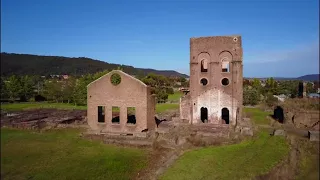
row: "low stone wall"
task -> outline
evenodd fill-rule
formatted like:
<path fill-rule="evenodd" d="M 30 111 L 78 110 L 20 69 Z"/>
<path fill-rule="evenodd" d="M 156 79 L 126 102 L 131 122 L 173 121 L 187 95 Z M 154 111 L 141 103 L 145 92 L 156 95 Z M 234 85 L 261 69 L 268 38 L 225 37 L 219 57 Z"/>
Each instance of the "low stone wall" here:
<path fill-rule="evenodd" d="M 298 111 L 294 112 L 289 110 L 285 112 L 285 123 L 288 124 L 292 124 L 297 128 L 304 128 L 316 130 L 320 130 L 320 123 L 319 125 L 320 117 L 320 112 L 318 111 Z"/>

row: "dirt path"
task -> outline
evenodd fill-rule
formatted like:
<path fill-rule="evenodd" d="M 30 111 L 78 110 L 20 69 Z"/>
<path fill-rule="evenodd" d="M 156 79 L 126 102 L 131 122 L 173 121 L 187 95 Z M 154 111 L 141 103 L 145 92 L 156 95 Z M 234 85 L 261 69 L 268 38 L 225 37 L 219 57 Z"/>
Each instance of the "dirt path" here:
<path fill-rule="evenodd" d="M 158 179 L 160 175 L 164 173 L 166 169 L 170 166 L 182 155 L 182 151 L 180 151 L 169 149 L 159 149 L 159 150 L 152 152 L 150 155 L 149 163 L 147 168 L 141 171 L 135 179 L 138 180 L 154 180 Z"/>

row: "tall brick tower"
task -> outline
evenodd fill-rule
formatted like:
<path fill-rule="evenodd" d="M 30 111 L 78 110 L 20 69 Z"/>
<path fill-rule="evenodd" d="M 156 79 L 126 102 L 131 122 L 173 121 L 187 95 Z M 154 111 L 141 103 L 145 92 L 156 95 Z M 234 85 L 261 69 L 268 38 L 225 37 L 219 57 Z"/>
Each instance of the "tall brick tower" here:
<path fill-rule="evenodd" d="M 180 108 L 181 119 L 188 119 L 190 123 L 195 124 L 200 123 L 223 124 L 229 124 L 236 125 L 237 120 L 241 119 L 243 96 L 243 74 L 242 53 L 241 36 L 216 36 L 212 37 L 208 37 L 190 38 L 190 93 L 181 99 Z"/>

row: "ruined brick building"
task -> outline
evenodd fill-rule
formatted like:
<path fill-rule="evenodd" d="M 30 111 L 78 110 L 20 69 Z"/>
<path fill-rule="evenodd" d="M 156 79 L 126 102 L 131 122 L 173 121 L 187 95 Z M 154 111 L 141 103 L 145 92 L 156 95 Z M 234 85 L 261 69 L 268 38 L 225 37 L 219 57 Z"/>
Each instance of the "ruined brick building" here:
<path fill-rule="evenodd" d="M 242 53 L 241 36 L 217 36 L 213 37 L 208 37 L 190 38 L 190 92 L 183 96 L 180 100 L 180 118 L 187 121 L 192 124 L 206 123 L 217 124 L 229 124 L 236 125 L 237 121 L 241 119 L 243 95 L 243 74 Z"/>
<path fill-rule="evenodd" d="M 99 133 L 124 134 L 141 135 L 146 129 L 151 130 L 156 127 L 154 118 L 155 114 L 155 96 L 151 94 L 151 88 L 139 80 L 119 70 L 114 70 L 89 84 L 87 88 L 87 112 L 88 124 L 94 132 Z"/>

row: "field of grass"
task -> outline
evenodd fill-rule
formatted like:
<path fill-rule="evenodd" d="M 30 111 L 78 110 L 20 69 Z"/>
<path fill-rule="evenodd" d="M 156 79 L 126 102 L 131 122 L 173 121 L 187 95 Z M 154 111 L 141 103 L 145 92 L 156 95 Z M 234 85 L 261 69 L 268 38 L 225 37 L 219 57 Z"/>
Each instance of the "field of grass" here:
<path fill-rule="evenodd" d="M 173 94 L 169 94 L 168 99 L 169 102 L 175 102 L 179 103 L 180 98 L 182 95 L 183 94 L 179 91 L 177 91 Z"/>
<path fill-rule="evenodd" d="M 83 139 L 78 136 L 80 131 L 75 129 L 50 130 L 41 134 L 32 131 L 7 129 L 1 128 L 1 179 L 58 179 L 56 180 L 66 179 L 130 179 L 137 174 L 138 171 L 146 166 L 146 152 L 142 150 L 134 148 L 123 148 Z"/>
<path fill-rule="evenodd" d="M 268 172 L 288 154 L 289 150 L 289 146 L 284 138 L 285 137 L 271 136 L 266 132 L 262 131 L 256 139 L 244 141 L 239 144 L 221 146 L 217 147 L 212 147 L 200 148 L 200 149 L 187 152 L 180 157 L 163 175 L 160 179 L 165 180 L 171 180 L 173 179 L 178 180 L 209 179 L 207 180 L 216 179 L 222 180 L 224 179 L 228 180 L 233 179 L 250 179 L 258 175 L 264 174 Z"/>
<path fill-rule="evenodd" d="M 179 108 L 179 104 L 171 104 L 167 103 L 163 103 L 161 104 L 157 104 L 156 107 L 156 113 L 160 113 L 164 112 L 168 110 L 172 110 L 177 109 Z"/>
<path fill-rule="evenodd" d="M 262 125 L 270 124 L 270 119 L 269 121 L 266 117 L 271 114 L 268 112 L 263 111 L 257 108 L 244 108 L 244 111 L 247 116 L 250 117 L 253 123 L 259 125 L 259 124 Z"/>
<path fill-rule="evenodd" d="M 49 103 L 44 102 L 40 103 L 17 103 L 5 104 L 1 104 L 1 109 L 8 111 L 18 111 L 31 109 L 46 108 L 65 109 L 74 109 L 85 110 L 88 108 L 85 106 L 75 106 L 71 104 L 55 103 Z M 165 111 L 179 108 L 179 104 L 176 104 L 165 103 L 161 104 L 157 104 L 156 107 L 156 112 L 159 113 L 165 112 Z M 118 107 L 114 107 L 113 110 L 115 112 L 119 112 L 119 108 Z M 129 110 L 131 111 L 130 107 Z"/>
<path fill-rule="evenodd" d="M 38 103 L 34 102 L 31 102 L 27 103 L 13 103 L 1 104 L 1 109 L 9 111 L 16 111 L 32 109 L 45 108 L 63 109 L 74 109 L 85 110 L 88 108 L 85 106 L 76 106 L 72 104 L 60 103 L 50 103 L 44 102 Z"/>
<path fill-rule="evenodd" d="M 295 179 L 300 180 L 307 180 L 312 179 L 317 180 L 320 178 L 319 169 L 320 171 L 319 152 L 319 148 L 317 148 L 318 142 L 302 141 L 304 142 L 301 141 L 299 145 L 300 148 L 302 148 L 300 151 L 301 160 L 299 164 L 299 169 L 300 171 L 297 178 Z"/>

